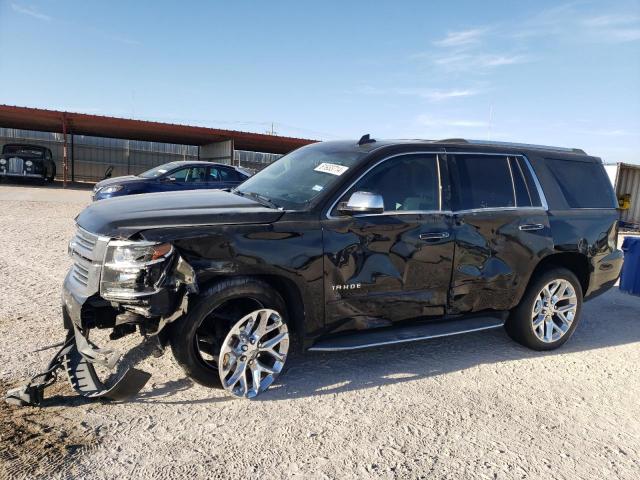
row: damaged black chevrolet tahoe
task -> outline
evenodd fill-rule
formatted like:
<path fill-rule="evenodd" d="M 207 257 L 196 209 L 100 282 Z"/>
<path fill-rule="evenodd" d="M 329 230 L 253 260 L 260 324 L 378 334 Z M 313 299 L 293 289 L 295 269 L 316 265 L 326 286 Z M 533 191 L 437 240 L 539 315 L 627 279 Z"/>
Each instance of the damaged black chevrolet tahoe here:
<path fill-rule="evenodd" d="M 501 327 L 516 341 L 535 350 L 552 350 L 567 341 L 579 323 L 583 302 L 613 287 L 621 270 L 622 254 L 617 248 L 617 202 L 600 160 L 575 149 L 456 140 L 432 141 L 376 141 L 366 136 L 359 141 L 321 142 L 291 152 L 232 191 L 201 191 L 148 194 L 108 200 L 89 206 L 77 218 L 77 232 L 68 249 L 74 263 L 63 286 L 64 324 L 69 333 L 60 357 L 76 390 L 85 395 L 118 398 L 139 390 L 149 375 L 131 368 L 108 386 L 96 375 L 95 364 L 114 368 L 119 356 L 110 350 L 98 349 L 88 338 L 93 329 L 112 329 L 112 339 L 138 331 L 170 348 L 187 375 L 200 384 L 223 388 L 234 396 L 253 397 L 268 388 L 282 370 L 294 346 L 311 351 L 340 351 L 412 341 Z"/>

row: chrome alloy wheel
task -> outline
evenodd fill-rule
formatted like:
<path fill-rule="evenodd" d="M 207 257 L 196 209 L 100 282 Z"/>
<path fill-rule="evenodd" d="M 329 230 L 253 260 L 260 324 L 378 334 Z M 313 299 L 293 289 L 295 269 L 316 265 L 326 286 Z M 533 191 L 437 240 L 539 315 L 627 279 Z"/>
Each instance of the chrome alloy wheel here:
<path fill-rule="evenodd" d="M 221 348 L 218 365 L 219 375 L 223 388 L 233 395 L 239 397 L 252 398 L 268 388 L 274 382 L 284 365 L 289 347 L 289 334 L 287 326 L 278 312 L 270 309 L 260 309 L 252 312 L 240 319 L 231 329 L 227 335 Z"/>
<path fill-rule="evenodd" d="M 576 294 L 573 287 L 569 281 L 562 279 L 557 279 L 550 282 L 540 291 L 535 300 L 532 312 L 532 328 L 537 338 L 543 342 L 550 343 L 557 341 L 565 335 L 570 328 L 572 323 L 576 316 L 578 303 Z"/>

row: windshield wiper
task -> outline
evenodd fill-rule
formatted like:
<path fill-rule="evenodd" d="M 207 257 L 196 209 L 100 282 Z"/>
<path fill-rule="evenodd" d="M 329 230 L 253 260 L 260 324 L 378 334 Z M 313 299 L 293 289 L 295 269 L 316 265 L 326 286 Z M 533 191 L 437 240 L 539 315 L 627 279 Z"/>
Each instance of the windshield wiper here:
<path fill-rule="evenodd" d="M 248 197 L 253 199 L 262 205 L 269 208 L 278 209 L 282 208 L 265 196 L 254 192 L 243 192 L 237 189 L 234 189 L 230 192 L 244 197 Z"/>

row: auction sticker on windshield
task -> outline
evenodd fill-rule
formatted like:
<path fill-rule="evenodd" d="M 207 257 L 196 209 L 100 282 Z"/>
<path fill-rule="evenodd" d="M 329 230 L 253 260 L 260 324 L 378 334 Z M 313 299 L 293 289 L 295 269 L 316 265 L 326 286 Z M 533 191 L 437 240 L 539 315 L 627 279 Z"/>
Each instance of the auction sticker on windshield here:
<path fill-rule="evenodd" d="M 325 163 L 323 162 L 314 169 L 315 171 L 332 174 L 333 175 L 339 176 L 348 170 L 348 167 L 341 165 L 330 163 Z"/>

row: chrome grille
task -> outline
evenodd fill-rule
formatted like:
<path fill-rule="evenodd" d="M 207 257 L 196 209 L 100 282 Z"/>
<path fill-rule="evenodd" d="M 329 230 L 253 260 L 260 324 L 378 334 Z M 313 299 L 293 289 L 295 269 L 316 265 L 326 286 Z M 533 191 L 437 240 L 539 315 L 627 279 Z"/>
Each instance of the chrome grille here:
<path fill-rule="evenodd" d="M 71 241 L 69 247 L 69 252 L 74 262 L 70 272 L 70 276 L 77 284 L 79 289 L 88 294 L 92 294 L 99 291 L 99 284 L 102 264 L 107 244 L 109 239 L 104 237 L 100 237 L 83 229 L 78 227 L 76 234 Z"/>
<path fill-rule="evenodd" d="M 13 173 L 22 174 L 24 169 L 23 162 L 24 164 L 24 162 L 22 158 L 15 157 L 11 157 L 8 161 L 8 173 Z"/>
<path fill-rule="evenodd" d="M 93 251 L 95 247 L 98 237 L 80 228 L 78 228 L 75 239 L 78 243 L 89 251 Z"/>

